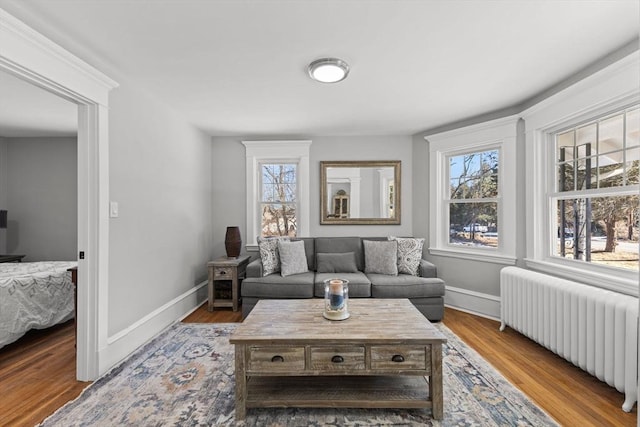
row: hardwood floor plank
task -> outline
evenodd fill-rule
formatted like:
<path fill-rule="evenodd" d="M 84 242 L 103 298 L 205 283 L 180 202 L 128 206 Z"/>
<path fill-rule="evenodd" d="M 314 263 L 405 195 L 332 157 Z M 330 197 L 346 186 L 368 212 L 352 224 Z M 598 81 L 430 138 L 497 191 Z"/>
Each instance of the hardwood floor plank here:
<path fill-rule="evenodd" d="M 498 322 L 448 308 L 445 312 L 444 324 L 504 375 L 512 383 L 519 388 L 560 423 L 567 426 L 637 426 L 637 404 L 631 413 L 621 411 L 623 395 L 565 360 L 511 329 L 499 333 Z M 37 424 L 67 402 L 77 397 L 89 383 L 75 381 L 74 323 L 68 322 L 43 331 L 32 331 L 15 343 L 0 349 L 0 426 L 28 426 Z M 241 312 L 233 312 L 229 309 L 220 309 L 209 313 L 205 303 L 186 318 L 183 322 L 208 323 L 241 322 Z"/>
<path fill-rule="evenodd" d="M 499 332 L 499 322 L 447 308 L 444 323 L 457 335 L 499 371 L 512 383 L 519 388 L 561 424 L 568 426 L 637 426 L 637 404 L 631 413 L 626 413 L 620 408 L 624 399 L 623 394 L 573 365 L 564 359 L 510 328 L 503 332 Z"/>

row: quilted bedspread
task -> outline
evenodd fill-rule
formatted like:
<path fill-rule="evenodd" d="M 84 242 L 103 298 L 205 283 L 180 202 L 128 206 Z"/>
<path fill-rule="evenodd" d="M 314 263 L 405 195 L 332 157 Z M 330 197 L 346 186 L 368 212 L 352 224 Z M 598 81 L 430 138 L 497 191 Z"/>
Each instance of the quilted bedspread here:
<path fill-rule="evenodd" d="M 74 317 L 74 287 L 71 280 L 71 273 L 66 269 L 76 266 L 77 262 L 57 261 L 47 261 L 43 262 L 17 263 L 0 263 L 0 348 L 18 339 L 31 329 L 43 329 L 68 320 Z"/>

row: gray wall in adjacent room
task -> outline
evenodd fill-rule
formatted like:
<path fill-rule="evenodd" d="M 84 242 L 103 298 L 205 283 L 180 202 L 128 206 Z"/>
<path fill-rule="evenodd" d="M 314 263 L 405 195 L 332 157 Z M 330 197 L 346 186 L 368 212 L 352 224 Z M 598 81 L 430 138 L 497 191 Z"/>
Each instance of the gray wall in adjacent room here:
<path fill-rule="evenodd" d="M 77 142 L 74 138 L 5 138 L 6 148 L 6 208 L 8 212 L 9 220 L 6 232 L 6 252 L 13 254 L 26 254 L 24 261 L 44 261 L 75 260 L 77 249 Z"/>
<path fill-rule="evenodd" d="M 228 225 L 240 226 L 244 244 L 246 241 L 246 184 L 245 149 L 242 140 L 294 140 L 307 139 L 312 141 L 310 148 L 310 228 L 308 236 L 407 236 L 412 235 L 413 214 L 412 201 L 413 184 L 412 175 L 413 164 L 412 141 L 411 136 L 322 136 L 306 137 L 271 137 L 267 138 L 212 137 L 213 151 L 212 157 L 213 171 L 213 214 L 214 256 L 221 256 L 225 254 L 224 245 L 224 234 Z M 337 160 L 401 160 L 401 225 L 320 225 L 320 161 L 334 161 Z"/>
<path fill-rule="evenodd" d="M 7 210 L 7 158 L 6 160 L 7 152 L 7 146 L 5 138 L 0 137 L 0 210 Z M 0 254 L 7 254 L 6 243 L 6 239 L 7 229 L 0 229 Z"/>

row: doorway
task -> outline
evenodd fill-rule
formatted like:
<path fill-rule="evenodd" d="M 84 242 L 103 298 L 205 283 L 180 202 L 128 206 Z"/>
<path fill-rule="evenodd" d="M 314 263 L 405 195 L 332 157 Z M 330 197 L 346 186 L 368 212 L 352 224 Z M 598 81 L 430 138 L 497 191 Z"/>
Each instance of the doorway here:
<path fill-rule="evenodd" d="M 108 214 L 109 175 L 108 162 L 108 103 L 109 91 L 117 87 L 117 83 L 29 27 L 0 8 L 0 70 L 8 73 L 77 105 L 78 113 L 77 173 L 78 187 L 78 307 L 76 315 L 78 324 L 77 339 L 77 379 L 83 381 L 95 379 L 109 367 L 101 363 L 100 352 L 108 347 L 107 335 L 108 260 L 108 233 L 109 229 Z"/>

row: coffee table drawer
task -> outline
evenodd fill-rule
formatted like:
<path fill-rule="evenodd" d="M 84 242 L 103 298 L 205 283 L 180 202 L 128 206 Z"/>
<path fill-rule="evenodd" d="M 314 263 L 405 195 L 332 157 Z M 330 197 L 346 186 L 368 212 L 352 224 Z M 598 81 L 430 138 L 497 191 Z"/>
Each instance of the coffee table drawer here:
<path fill-rule="evenodd" d="M 251 347 L 249 350 L 249 360 L 248 367 L 250 371 L 273 372 L 286 372 L 294 370 L 304 370 L 305 366 L 305 351 L 304 347 Z"/>
<path fill-rule="evenodd" d="M 328 371 L 365 370 L 365 350 L 363 346 L 319 346 L 317 347 L 311 347 L 311 369 L 314 370 Z"/>
<path fill-rule="evenodd" d="M 371 351 L 371 368 L 375 370 L 429 370 L 430 368 L 426 352 L 428 349 L 430 352 L 430 346 L 372 346 Z"/>

